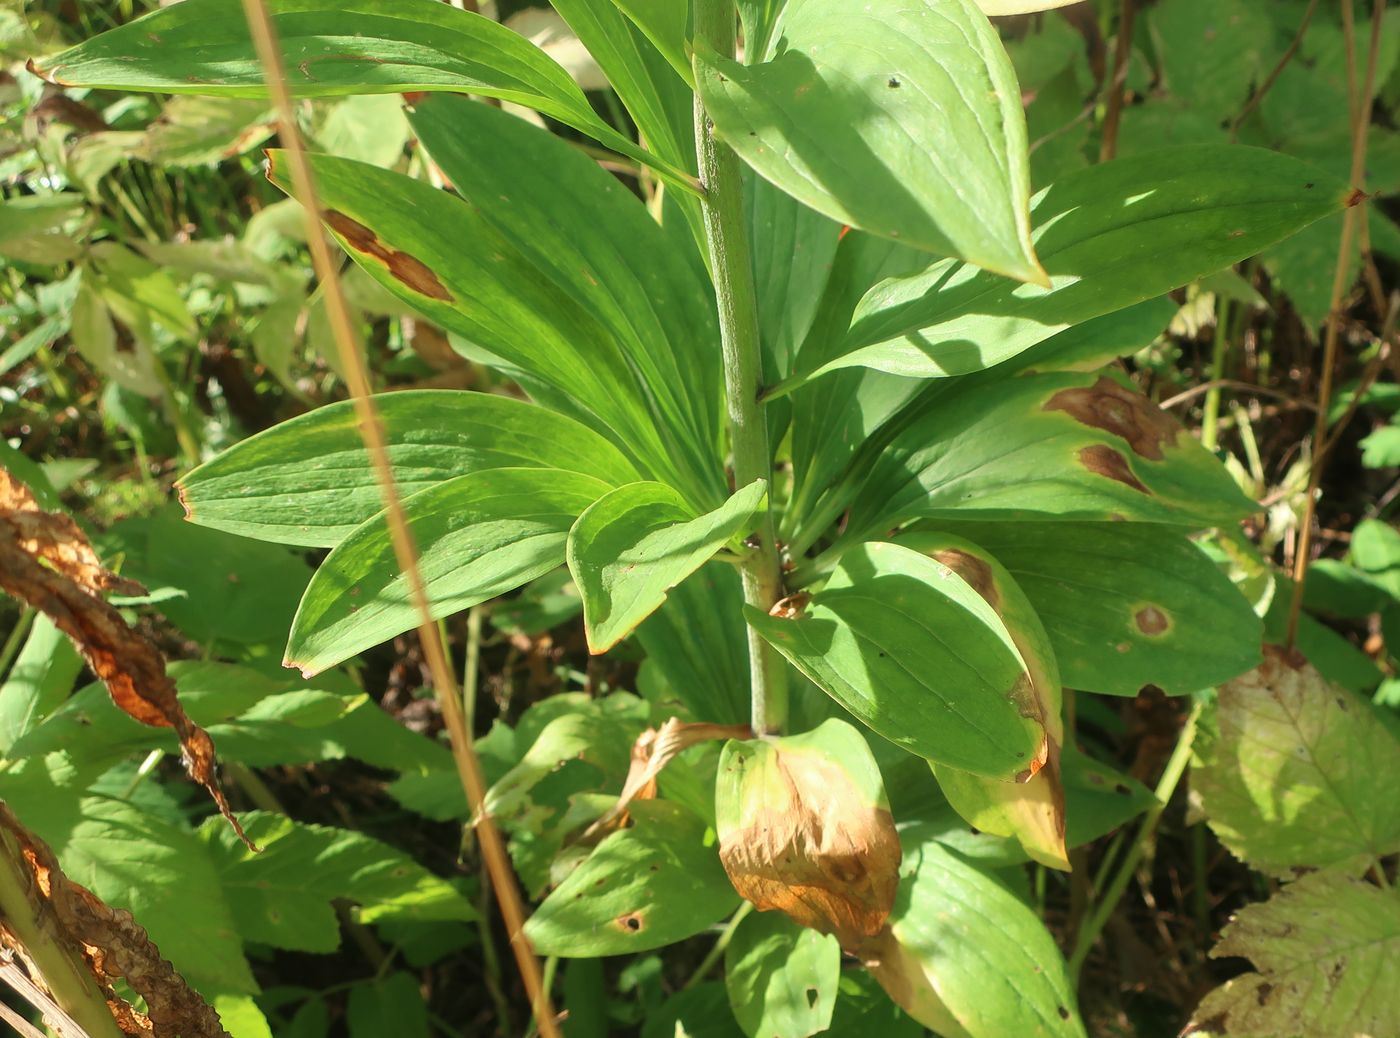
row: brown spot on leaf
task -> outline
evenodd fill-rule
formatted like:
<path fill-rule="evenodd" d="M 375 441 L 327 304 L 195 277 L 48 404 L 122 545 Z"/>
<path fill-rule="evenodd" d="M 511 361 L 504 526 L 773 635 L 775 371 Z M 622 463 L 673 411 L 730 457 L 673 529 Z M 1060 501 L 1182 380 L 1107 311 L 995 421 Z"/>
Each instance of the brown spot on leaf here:
<path fill-rule="evenodd" d="M 28 488 L 0 466 L 0 589 L 46 614 L 76 645 L 94 674 L 106 684 L 114 704 L 141 724 L 174 728 L 181 744 L 183 761 L 190 775 L 204 786 L 241 838 L 252 847 L 230 810 L 217 779 L 214 745 L 208 734 L 189 719 L 177 697 L 175 685 L 166 672 L 164 657 L 153 642 L 126 623 L 120 613 L 100 596 L 105 592 L 144 594 L 144 588 L 107 570 L 75 522 L 67 515 L 42 511 Z"/>
<path fill-rule="evenodd" d="M 1106 431 L 1125 440 L 1135 453 L 1150 460 L 1163 460 L 1163 448 L 1175 445 L 1183 430 L 1178 422 L 1139 393 L 1126 388 L 1107 376 L 1101 376 L 1092 386 L 1061 390 L 1042 406 L 1045 411 L 1064 411 L 1081 424 Z"/>
<path fill-rule="evenodd" d="M 1140 632 L 1150 637 L 1160 636 L 1169 630 L 1171 626 L 1171 622 L 1168 616 L 1159 608 L 1153 605 L 1147 605 L 1137 610 L 1134 615 L 1134 622 Z"/>
<path fill-rule="evenodd" d="M 1368 196 L 1365 191 L 1359 188 L 1354 188 L 1345 196 L 1343 204 L 1347 209 L 1355 206 L 1366 200 Z"/>
<path fill-rule="evenodd" d="M 739 760 L 746 771 L 741 783 L 739 823 L 720 832 L 720 858 L 737 891 L 761 910 L 780 910 L 802 926 L 836 936 L 844 949 L 852 950 L 882 930 L 893 904 L 902 852 L 889 810 L 867 802 L 839 762 L 824 753 L 783 749 L 774 745 Z"/>
<path fill-rule="evenodd" d="M 781 599 L 772 606 L 769 612 L 770 616 L 783 619 L 797 619 L 802 615 L 811 600 L 811 595 L 806 592 L 798 592 Z"/>
<path fill-rule="evenodd" d="M 935 550 L 931 557 L 959 575 L 990 606 L 995 610 L 1000 607 L 1000 597 L 996 589 L 993 571 L 987 562 L 965 551 L 954 548 Z"/>
<path fill-rule="evenodd" d="M 370 228 L 335 210 L 323 210 L 323 217 L 327 224 L 353 249 L 376 260 L 385 266 L 391 275 L 419 294 L 445 302 L 452 302 L 454 298 L 434 272 L 418 258 L 382 242 Z"/>
<path fill-rule="evenodd" d="M 631 912 L 618 917 L 613 922 L 618 928 L 630 933 L 636 933 L 641 931 L 644 927 L 644 920 L 640 912 Z"/>
<path fill-rule="evenodd" d="M 1079 449 L 1078 460 L 1090 472 L 1117 481 L 1145 494 L 1151 494 L 1150 490 L 1141 482 L 1131 470 L 1126 459 L 1122 453 L 1104 444 L 1094 444 Z"/>

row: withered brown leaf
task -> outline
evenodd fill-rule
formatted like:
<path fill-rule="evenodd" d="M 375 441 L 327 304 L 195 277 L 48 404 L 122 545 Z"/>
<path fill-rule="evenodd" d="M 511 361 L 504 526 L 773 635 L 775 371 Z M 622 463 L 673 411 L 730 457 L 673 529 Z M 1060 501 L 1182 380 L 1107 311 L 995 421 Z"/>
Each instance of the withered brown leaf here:
<path fill-rule="evenodd" d="M 0 465 L 0 589 L 47 615 L 75 644 L 94 673 L 105 683 L 115 704 L 134 719 L 152 726 L 173 728 L 179 739 L 186 771 L 208 791 L 221 812 L 249 847 L 253 847 L 230 809 L 217 779 L 215 750 L 211 737 L 184 713 L 160 650 L 144 634 L 129 627 L 118 611 L 101 597 L 103 592 L 144 593 L 142 587 L 107 570 L 71 516 L 41 510 L 30 490 Z"/>
<path fill-rule="evenodd" d="M 143 927 L 125 910 L 110 908 L 86 888 L 67 878 L 50 848 L 22 824 L 8 806 L 0 801 L 0 828 L 5 832 L 4 851 L 17 850 L 31 884 L 29 900 L 44 929 L 81 954 L 103 994 L 118 1026 L 128 1035 L 149 1035 L 153 1038 L 229 1038 L 215 1010 L 162 957 Z M 147 1003 L 144 1015 L 113 992 L 111 982 L 119 977 Z M 14 936 L 0 919 L 0 941 L 13 942 Z M 23 956 L 23 947 L 12 948 Z"/>
<path fill-rule="evenodd" d="M 882 930 L 895 899 L 901 850 L 875 762 L 861 735 L 847 723 L 832 719 L 803 736 L 729 743 L 722 754 L 715 793 L 720 858 L 737 891 L 761 910 L 779 909 L 800 925 L 836 936 L 844 949 L 853 950 Z"/>

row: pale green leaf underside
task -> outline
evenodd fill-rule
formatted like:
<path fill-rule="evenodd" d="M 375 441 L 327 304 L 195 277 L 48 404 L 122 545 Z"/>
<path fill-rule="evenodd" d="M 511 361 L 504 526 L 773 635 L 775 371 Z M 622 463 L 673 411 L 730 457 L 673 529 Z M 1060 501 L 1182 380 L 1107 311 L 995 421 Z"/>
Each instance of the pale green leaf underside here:
<path fill-rule="evenodd" d="M 540 954 L 567 957 L 593 957 L 633 953 L 658 948 L 701 932 L 735 909 L 739 900 L 720 863 L 716 848 L 705 845 L 705 824 L 685 809 L 664 801 L 634 801 L 630 809 L 636 824 L 609 836 L 549 895 L 527 922 L 524 931 Z"/>
<path fill-rule="evenodd" d="M 268 5 L 286 61 L 289 86 L 299 97 L 331 97 L 357 94 L 447 91 L 497 98 L 534 108 L 627 155 L 654 166 L 665 165 L 599 119 L 570 75 L 538 47 L 494 20 L 432 0 L 269 0 Z M 265 98 L 264 73 L 249 36 L 245 13 L 239 0 L 186 0 L 104 33 L 38 64 L 35 71 L 58 84 L 120 90 Z M 668 167 L 664 171 L 681 183 L 689 183 L 689 176 Z"/>
<path fill-rule="evenodd" d="M 790 380 L 789 387 L 841 367 L 864 366 L 912 377 L 939 377 L 976 371 L 1002 361 L 1069 327 L 1166 292 L 1253 255 L 1344 206 L 1349 193 L 1347 186 L 1326 172 L 1282 154 L 1256 148 L 1192 146 L 1122 158 L 1074 172 L 1041 193 L 1031 202 L 1035 249 L 1054 287 L 1017 283 L 955 260 L 938 261 L 919 274 L 885 281 L 870 290 L 857 308 L 839 356 Z"/>
<path fill-rule="evenodd" d="M 298 823 L 278 814 L 253 810 L 239 815 L 250 837 L 263 849 L 261 855 L 249 851 L 221 818 L 212 818 L 198 832 L 213 858 L 221 886 L 244 940 L 302 951 L 330 953 L 341 943 L 340 921 L 331 902 L 340 897 L 359 903 L 361 920 L 369 922 L 385 919 L 470 921 L 477 916 L 469 901 L 445 880 L 435 876 L 402 853 L 362 833 Z"/>
<path fill-rule="evenodd" d="M 836 0 L 802 0 L 783 11 L 773 51 L 762 64 L 744 66 L 715 54 L 696 41 L 697 86 L 719 134 L 758 173 L 813 208 L 843 223 L 1025 280 L 1044 280 L 1030 242 L 1027 211 L 1029 188 L 1026 132 L 1017 80 L 996 33 L 971 0 L 883 0 L 855 5 Z"/>
<path fill-rule="evenodd" d="M 241 442 L 185 476 L 178 485 L 189 520 L 236 534 L 292 544 L 332 548 L 383 507 L 382 496 L 360 435 L 351 402 L 335 403 L 289 420 Z M 385 394 L 375 399 L 399 493 L 407 497 L 448 479 L 481 470 L 504 467 L 560 468 L 591 476 L 615 487 L 636 479 L 636 470 L 609 441 L 575 420 L 517 399 L 472 392 L 421 390 Z"/>
<path fill-rule="evenodd" d="M 1213 830 L 1233 853 L 1257 869 L 1286 876 L 1296 867 L 1363 869 L 1378 857 L 1400 851 L 1400 744 L 1373 713 L 1369 703 L 1341 687 L 1327 683 L 1307 664 L 1294 665 L 1279 650 L 1269 649 L 1262 667 L 1220 687 L 1213 725 L 1207 727 L 1192 768 L 1191 783 Z"/>
<path fill-rule="evenodd" d="M 404 501 L 409 529 L 420 553 L 420 569 L 434 618 L 440 618 L 509 591 L 563 563 L 567 531 L 581 512 L 611 488 L 598 479 L 557 469 L 500 468 L 449 479 Z M 418 617 L 381 513 L 360 526 L 329 554 L 309 584 L 292 625 L 284 663 L 311 675 L 417 626 Z"/>
<path fill-rule="evenodd" d="M 1257 971 L 1238 977 L 1208 995 L 1196 1011 L 1195 1020 L 1208 1021 L 1213 1032 L 1251 1038 L 1277 1038 L 1282 1035 L 1373 1036 L 1391 1035 L 1400 1016 L 1400 898 L 1363 880 L 1323 871 L 1288 884 L 1267 902 L 1245 907 L 1226 928 L 1211 957 L 1243 956 L 1253 960 Z"/>
<path fill-rule="evenodd" d="M 616 489 L 594 503 L 578 519 L 569 533 L 567 561 L 583 600 L 586 632 L 591 653 L 602 653 L 621 640 L 664 601 L 669 590 L 696 570 L 732 538 L 747 532 L 766 493 L 766 483 L 757 481 L 733 495 L 722 507 L 697 517 L 674 490 L 660 483 L 634 483 Z"/>
<path fill-rule="evenodd" d="M 1009 780 L 1027 769 L 1043 747 L 1044 728 L 1024 714 L 1013 693 L 1023 692 L 1027 680 L 1022 661 L 1001 620 L 972 588 L 945 566 L 917 552 L 893 544 L 867 543 L 849 550 L 824 588 L 814 595 L 802 616 L 788 620 L 746 608 L 747 621 L 824 691 L 875 732 L 915 754 L 984 776 Z"/>

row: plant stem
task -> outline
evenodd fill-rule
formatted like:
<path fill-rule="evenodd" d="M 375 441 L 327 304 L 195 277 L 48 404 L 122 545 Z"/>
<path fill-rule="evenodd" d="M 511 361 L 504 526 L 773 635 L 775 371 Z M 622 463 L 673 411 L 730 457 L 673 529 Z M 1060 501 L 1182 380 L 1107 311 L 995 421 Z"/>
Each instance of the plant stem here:
<path fill-rule="evenodd" d="M 1201 443 L 1208 450 L 1214 451 L 1218 445 L 1219 416 L 1226 355 L 1229 341 L 1230 301 L 1217 293 L 1216 306 L 1216 320 L 1210 376 L 1210 388 L 1207 392 L 1204 407 L 1204 415 L 1201 434 Z"/>
<path fill-rule="evenodd" d="M 742 202 L 741 167 L 735 152 L 718 140 L 697 93 L 694 110 L 698 169 L 704 192 L 701 203 L 705 236 L 716 293 L 720 327 L 727 416 L 730 425 L 734 482 L 741 488 L 761 478 L 772 489 L 772 470 L 765 415 L 759 401 L 762 379 L 756 295 Z M 781 730 L 787 715 L 786 669 L 782 657 L 750 627 L 748 634 L 751 680 L 752 728 L 759 735 Z M 767 612 L 783 594 L 781 569 L 771 509 L 765 510 L 756 534 L 757 546 L 740 568 L 746 603 Z M 697 0 L 694 10 L 694 36 L 707 41 L 720 55 L 733 56 L 735 41 L 735 10 L 732 0 Z"/>
<path fill-rule="evenodd" d="M 723 956 L 738 926 L 754 909 L 752 902 L 744 901 L 730 919 L 710 950 L 690 977 L 682 986 L 682 990 L 689 990 L 702 980 L 715 966 Z"/>
<path fill-rule="evenodd" d="M 1202 706 L 1198 699 L 1193 705 L 1185 725 L 1155 790 L 1156 802 L 1147 811 L 1134 840 L 1120 864 L 1108 888 L 1094 906 L 1088 918 L 1078 931 L 1073 952 L 1068 963 L 1071 976 L 1077 978 L 1087 956 L 1123 895 L 1154 837 L 1157 825 L 1173 795 L 1190 759 Z"/>

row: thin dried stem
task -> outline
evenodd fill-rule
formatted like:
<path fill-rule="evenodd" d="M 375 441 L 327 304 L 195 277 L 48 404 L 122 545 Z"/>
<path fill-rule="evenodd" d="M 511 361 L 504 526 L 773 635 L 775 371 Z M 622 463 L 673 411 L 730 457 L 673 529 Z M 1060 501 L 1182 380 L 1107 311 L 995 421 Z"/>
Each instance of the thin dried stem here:
<path fill-rule="evenodd" d="M 1235 139 L 1242 124 L 1260 104 L 1299 49 L 1318 5 L 1319 0 L 1311 0 L 1293 40 L 1265 79 L 1251 96 L 1231 124 L 1230 130 L 1231 140 Z"/>
<path fill-rule="evenodd" d="M 1366 149 L 1385 0 L 1375 0 L 1364 87 L 1358 93 L 1355 63 L 1355 33 L 1353 0 L 1342 0 L 1342 16 L 1346 55 L 1352 137 L 1351 183 L 1357 194 L 1345 215 L 1334 276 L 1324 341 L 1321 378 L 1313 440 L 1315 446 L 1293 567 L 1294 584 L 1284 645 L 1292 649 L 1296 640 L 1312 546 L 1317 500 L 1324 463 L 1329 411 L 1339 345 L 1343 299 L 1349 282 L 1348 267 L 1358 228 L 1366 213 L 1361 186 L 1364 180 Z"/>
<path fill-rule="evenodd" d="M 1108 89 L 1100 155 L 1100 161 L 1110 161 L 1116 154 L 1117 140 L 1124 98 L 1124 91 L 1132 47 L 1132 37 L 1136 7 L 1135 0 L 1123 0 L 1117 35 L 1113 72 Z"/>
<path fill-rule="evenodd" d="M 463 712 L 460 693 L 440 633 L 433 619 L 414 544 L 386 450 L 384 433 L 371 397 L 369 375 L 356 338 L 329 241 L 320 220 L 320 208 L 313 173 L 300 137 L 275 30 L 264 0 L 243 0 L 244 9 L 278 119 L 296 196 L 304 207 L 312 262 L 325 295 L 326 308 L 365 447 L 369 453 L 386 508 L 386 521 L 397 561 L 404 574 L 412 602 L 420 620 L 418 630 L 450 740 L 455 763 L 474 816 L 476 832 L 507 931 L 542 1036 L 559 1038 L 559 1026 L 532 947 L 523 931 L 525 912 L 501 834 L 484 808 L 486 785 Z"/>

